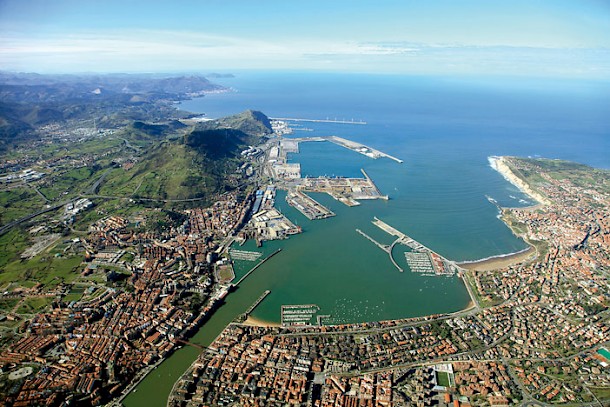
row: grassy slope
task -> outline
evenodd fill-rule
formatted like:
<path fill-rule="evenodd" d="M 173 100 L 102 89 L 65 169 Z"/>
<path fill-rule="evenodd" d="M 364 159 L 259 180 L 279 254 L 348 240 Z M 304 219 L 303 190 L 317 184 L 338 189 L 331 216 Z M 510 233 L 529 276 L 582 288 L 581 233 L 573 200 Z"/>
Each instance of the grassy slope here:
<path fill-rule="evenodd" d="M 181 199 L 198 198 L 207 195 L 215 185 L 213 178 L 202 171 L 198 155 L 184 145 L 171 142 L 163 142 L 152 149 L 146 158 L 128 171 L 121 169 L 115 169 L 108 176 L 99 191 L 100 195 L 162 199 Z"/>

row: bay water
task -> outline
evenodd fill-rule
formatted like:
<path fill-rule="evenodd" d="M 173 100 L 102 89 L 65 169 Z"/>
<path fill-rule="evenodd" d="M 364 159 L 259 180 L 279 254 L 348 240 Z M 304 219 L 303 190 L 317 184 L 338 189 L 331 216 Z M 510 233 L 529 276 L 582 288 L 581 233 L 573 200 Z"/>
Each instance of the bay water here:
<path fill-rule="evenodd" d="M 527 246 L 498 219 L 498 210 L 486 197 L 493 197 L 501 206 L 518 207 L 534 203 L 491 168 L 487 157 L 494 155 L 538 156 L 575 161 L 601 168 L 610 168 L 610 83 L 533 78 L 461 78 L 283 72 L 240 72 L 235 77 L 216 80 L 235 91 L 182 102 L 179 108 L 217 118 L 250 109 L 259 110 L 269 116 L 316 119 L 365 120 L 367 125 L 300 122 L 300 128 L 312 131 L 296 131 L 291 137 L 335 135 L 366 144 L 404 160 L 402 164 L 386 159 L 374 160 L 327 142 L 300 143 L 300 152 L 289 156 L 291 162 L 300 162 L 303 175 L 360 177 L 364 168 L 383 194 L 391 196 L 388 201 L 362 201 L 361 206 L 349 208 L 322 193 L 311 195 L 337 214 L 330 219 L 310 221 L 285 202 L 283 192 L 278 192 L 276 206 L 305 232 L 283 241 L 267 242 L 259 249 L 251 241 L 236 249 L 258 251 L 264 256 L 281 247 L 282 251 L 250 275 L 191 340 L 206 346 L 236 316 L 246 310 L 265 289 L 272 292 L 251 314 L 259 320 L 278 323 L 281 304 L 317 304 L 330 323 L 363 322 L 456 311 L 467 306 L 470 299 L 459 277 L 426 277 L 409 272 L 404 259 L 404 247 L 396 246 L 393 255 L 406 272 L 401 273 L 392 264 L 388 255 L 356 232 L 358 228 L 386 245 L 394 239 L 370 223 L 377 217 L 451 260 L 473 260 L 522 250 Z M 185 346 L 163 363 L 138 386 L 137 391 L 124 400 L 126 405 L 164 405 L 172 384 L 197 356 L 197 349 Z M 238 278 L 257 263 L 237 260 L 235 267 Z"/>

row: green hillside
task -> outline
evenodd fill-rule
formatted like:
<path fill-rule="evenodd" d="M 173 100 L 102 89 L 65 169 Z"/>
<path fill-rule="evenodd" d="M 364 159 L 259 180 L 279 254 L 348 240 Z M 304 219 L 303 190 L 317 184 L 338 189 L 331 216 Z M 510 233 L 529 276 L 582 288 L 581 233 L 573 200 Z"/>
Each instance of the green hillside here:
<path fill-rule="evenodd" d="M 260 112 L 247 111 L 240 114 L 204 123 L 195 127 L 182 138 L 163 141 L 152 146 L 131 169 L 115 168 L 107 176 L 98 193 L 105 196 L 130 197 L 137 199 L 184 200 L 199 198 L 208 199 L 214 194 L 233 188 L 240 183 L 239 175 L 235 174 L 235 169 L 244 162 L 239 153 L 248 146 L 260 144 L 265 136 L 272 132 L 268 118 Z M 154 127 L 137 123 L 131 130 L 161 135 L 167 132 L 168 128 Z"/>
<path fill-rule="evenodd" d="M 130 170 L 119 168 L 114 169 L 107 177 L 99 192 L 100 195 L 158 199 L 170 199 L 177 200 L 203 197 L 211 193 L 219 187 L 215 177 L 207 171 L 203 161 L 197 153 L 183 144 L 173 141 L 167 141 L 156 145 L 147 153 L 146 158 L 138 163 Z"/>

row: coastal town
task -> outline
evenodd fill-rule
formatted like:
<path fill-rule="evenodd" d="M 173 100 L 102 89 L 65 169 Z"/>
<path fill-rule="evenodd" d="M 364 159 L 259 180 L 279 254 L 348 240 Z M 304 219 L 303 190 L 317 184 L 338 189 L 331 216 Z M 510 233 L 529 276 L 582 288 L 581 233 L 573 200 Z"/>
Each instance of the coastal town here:
<path fill-rule="evenodd" d="M 509 264 L 462 264 L 458 271 L 472 297 L 472 306 L 460 312 L 394 320 L 337 325 L 287 324 L 280 326 L 258 326 L 238 318 L 224 329 L 174 385 L 168 402 L 169 406 L 230 405 L 259 406 L 449 406 L 497 406 L 536 403 L 605 405 L 610 398 L 610 324 L 608 320 L 610 220 L 607 172 L 591 183 L 567 177 L 540 161 L 497 156 L 495 169 L 541 203 L 535 207 L 502 209 L 502 218 L 532 249 Z M 287 202 L 313 221 L 336 215 L 306 193 L 323 191 L 349 207 L 364 199 L 386 199 L 365 171 L 362 178 L 301 178 L 299 167 L 286 162 L 286 152 L 298 150 L 298 142 L 275 135 L 262 147 L 250 147 L 242 152 L 245 162 L 233 177 L 247 187 L 219 194 L 210 206 L 172 210 L 133 204 L 134 210 L 109 212 L 94 206 L 98 184 L 87 188 L 87 194 L 70 192 L 59 219 L 44 218 L 46 224 L 32 225 L 28 231 L 40 242 L 24 251 L 24 259 L 51 258 L 71 265 L 68 273 L 41 284 L 4 283 L 0 298 L 6 311 L 0 323 L 4 334 L 0 359 L 3 375 L 14 378 L 2 381 L 3 405 L 61 405 L 65 402 L 98 405 L 112 401 L 119 403 L 135 389 L 135 385 L 178 348 L 191 345 L 188 340 L 216 311 L 236 286 L 233 259 L 256 261 L 262 254 L 239 249 L 239 245 L 252 238 L 260 246 L 264 241 L 288 238 L 303 231 L 276 208 L 277 190 L 286 190 Z M 453 264 L 376 218 L 373 223 L 415 251 L 404 254 L 413 272 L 434 275 L 453 274 Z M 45 178 L 56 175 L 28 160 L 28 170 L 5 182 L 12 189 L 16 182 L 44 186 Z M 129 164 L 120 161 L 115 167 L 127 173 L 138 160 L 138 152 L 123 142 L 111 145 L 110 156 L 130 151 Z M 385 156 L 376 150 L 342 139 L 334 141 L 374 159 Z M 65 240 L 59 230 L 84 226 L 83 216 L 96 215 L 85 229 Z M 78 160 L 96 160 L 102 157 L 85 154 Z M 65 160 L 58 162 L 58 171 L 67 171 Z M 251 308 L 264 300 L 267 290 Z M 103 137 L 92 129 L 90 137 Z"/>
<path fill-rule="evenodd" d="M 579 184 L 546 172 L 540 161 L 501 157 L 503 175 L 510 179 L 526 172 L 541 176 L 545 182 L 534 185 L 549 201 L 536 207 L 503 210 L 504 220 L 537 250 L 535 259 L 492 271 L 465 270 L 464 280 L 475 287 L 476 307 L 462 312 L 410 319 L 332 326 L 292 328 L 256 327 L 233 323 L 205 350 L 177 385 L 170 399 L 170 405 L 287 405 L 322 406 L 473 405 L 554 404 L 605 405 L 610 381 L 609 325 L 607 310 L 609 295 L 606 271 L 610 267 L 607 176 L 596 186 L 589 184 L 584 188 Z M 521 175 L 521 183 L 529 180 Z"/>

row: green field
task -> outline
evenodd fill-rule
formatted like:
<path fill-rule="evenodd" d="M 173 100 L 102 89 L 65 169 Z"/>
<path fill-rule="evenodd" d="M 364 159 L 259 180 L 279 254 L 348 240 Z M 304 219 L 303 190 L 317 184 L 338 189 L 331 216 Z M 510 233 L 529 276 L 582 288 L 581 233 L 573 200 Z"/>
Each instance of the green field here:
<path fill-rule="evenodd" d="M 541 171 L 545 172 L 552 178 L 558 180 L 567 180 L 575 185 L 585 189 L 590 188 L 603 193 L 610 193 L 610 170 L 593 168 L 582 164 L 559 160 L 543 159 L 515 158 L 511 157 L 509 161 L 519 162 L 527 164 L 529 168 L 516 170 L 516 172 L 524 177 L 528 183 L 533 183 L 534 186 L 547 182 L 540 174 Z M 512 164 L 511 169 L 515 170 Z"/>
<path fill-rule="evenodd" d="M 95 171 L 90 167 L 83 167 L 79 168 L 71 169 L 70 170 L 60 174 L 50 176 L 49 179 L 44 182 L 44 186 L 41 186 L 39 190 L 50 200 L 64 199 L 75 195 L 81 193 L 101 175 L 100 171 Z"/>
<path fill-rule="evenodd" d="M 69 293 L 63 298 L 63 302 L 70 303 L 68 302 L 76 301 L 80 300 L 83 296 L 84 293 L 86 289 L 86 287 L 78 285 L 73 285 L 75 286 L 72 286 Z"/>
<path fill-rule="evenodd" d="M 3 267 L 10 262 L 16 259 L 23 250 L 30 244 L 27 236 L 20 228 L 13 228 L 13 229 L 1 236 L 0 237 L 0 270 L 3 270 Z"/>
<path fill-rule="evenodd" d="M 55 286 L 61 283 L 68 283 L 80 276 L 78 269 L 83 259 L 82 256 L 76 256 L 65 258 L 58 258 L 48 255 L 39 255 L 29 260 L 15 260 L 2 267 L 0 274 L 0 285 L 10 282 L 17 282 L 23 286 L 32 286 L 37 283 L 41 283 L 46 286 L 51 287 Z"/>
<path fill-rule="evenodd" d="M 32 187 L 24 186 L 8 190 L 0 191 L 0 225 L 4 225 L 9 223 L 14 220 L 18 219 L 37 211 L 43 208 L 44 204 L 46 203 L 42 197 L 36 193 Z"/>
<path fill-rule="evenodd" d="M 21 304 L 17 310 L 17 314 L 33 314 L 41 311 L 45 309 L 48 305 L 52 303 L 55 297 L 29 297 Z"/>
<path fill-rule="evenodd" d="M 436 373 L 435 371 L 437 383 L 440 386 L 447 387 L 451 387 L 450 384 L 449 373 L 445 372 L 441 372 L 437 371 Z"/>

